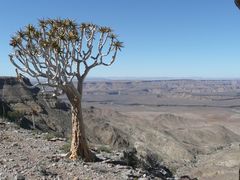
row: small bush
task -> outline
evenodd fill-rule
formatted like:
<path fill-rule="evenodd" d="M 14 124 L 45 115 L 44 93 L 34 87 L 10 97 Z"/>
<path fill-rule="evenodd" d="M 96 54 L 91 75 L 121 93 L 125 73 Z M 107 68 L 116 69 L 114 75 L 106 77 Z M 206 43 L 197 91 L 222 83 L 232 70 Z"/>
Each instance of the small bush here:
<path fill-rule="evenodd" d="M 19 111 L 8 111 L 7 113 L 7 117 L 9 121 L 13 122 L 17 122 L 18 120 L 24 116 L 24 114 Z"/>
<path fill-rule="evenodd" d="M 97 148 L 97 152 L 102 152 L 111 153 L 111 149 L 109 147 L 105 146 L 101 146 Z"/>
<path fill-rule="evenodd" d="M 162 158 L 157 154 L 153 153 L 149 151 L 148 151 L 145 158 L 143 159 L 141 163 L 142 168 L 147 171 L 151 174 L 157 177 L 163 178 L 164 179 L 168 179 L 173 178 L 173 173 L 166 167 L 162 164 Z"/>
<path fill-rule="evenodd" d="M 132 167 L 135 168 L 138 166 L 139 162 L 139 160 L 137 156 L 137 152 L 136 148 L 132 147 L 130 148 L 129 148 L 124 151 L 123 152 L 123 156 L 122 160 L 126 162 L 127 165 Z"/>
<path fill-rule="evenodd" d="M 71 143 L 72 142 L 68 141 L 59 149 L 65 153 L 68 153 L 70 151 Z"/>
<path fill-rule="evenodd" d="M 7 118 L 7 114 L 9 110 L 10 112 L 10 108 L 6 105 L 8 104 L 4 103 L 0 98 L 0 117 Z"/>
<path fill-rule="evenodd" d="M 59 137 L 57 133 L 54 133 L 53 132 L 45 134 L 44 139 L 48 140 L 49 141 L 54 138 Z"/>

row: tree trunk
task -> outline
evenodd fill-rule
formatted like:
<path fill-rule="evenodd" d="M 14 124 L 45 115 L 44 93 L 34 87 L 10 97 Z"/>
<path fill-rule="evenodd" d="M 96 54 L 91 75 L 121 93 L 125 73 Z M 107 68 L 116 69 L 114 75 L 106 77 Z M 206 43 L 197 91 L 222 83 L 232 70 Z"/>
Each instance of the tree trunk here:
<path fill-rule="evenodd" d="M 81 100 L 82 92 L 77 90 L 74 86 L 68 86 L 65 91 L 70 102 L 72 107 L 72 136 L 70 152 L 70 157 L 68 157 L 72 160 L 76 160 L 80 158 L 81 157 L 84 161 L 91 162 L 95 160 L 94 155 L 90 150 L 88 146 L 85 134 L 85 130 L 83 120 L 82 111 Z"/>

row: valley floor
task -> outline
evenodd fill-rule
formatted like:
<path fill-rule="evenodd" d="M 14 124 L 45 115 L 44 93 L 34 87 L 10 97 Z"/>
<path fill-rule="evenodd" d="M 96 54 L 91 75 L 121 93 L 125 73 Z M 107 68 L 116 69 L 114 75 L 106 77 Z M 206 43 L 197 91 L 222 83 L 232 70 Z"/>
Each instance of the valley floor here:
<path fill-rule="evenodd" d="M 134 106 L 103 104 L 99 104 L 95 103 L 87 103 L 87 106 L 94 105 L 99 108 L 104 109 L 107 117 L 107 110 L 120 112 L 121 116 L 115 117 L 111 117 L 111 122 L 114 126 L 119 128 L 131 136 L 134 145 L 140 153 L 144 153 L 150 150 L 158 154 L 160 158 L 180 176 L 187 174 L 192 177 L 196 177 L 202 180 L 238 180 L 238 176 L 240 163 L 240 113 L 238 109 L 230 108 L 204 107 L 164 107 Z"/>

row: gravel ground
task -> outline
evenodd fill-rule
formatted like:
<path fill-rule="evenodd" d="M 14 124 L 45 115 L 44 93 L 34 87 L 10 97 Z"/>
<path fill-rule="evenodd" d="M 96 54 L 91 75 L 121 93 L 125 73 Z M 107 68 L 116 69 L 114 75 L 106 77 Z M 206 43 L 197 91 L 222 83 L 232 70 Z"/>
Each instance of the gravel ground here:
<path fill-rule="evenodd" d="M 107 161 L 92 163 L 87 163 L 80 161 L 71 161 L 67 159 L 61 149 L 67 142 L 63 139 L 52 139 L 52 141 L 45 138 L 49 135 L 42 133 L 37 133 L 33 131 L 22 129 L 11 123 L 0 123 L 0 180 L 10 180 L 14 179 L 21 180 L 27 179 L 32 180 L 45 179 L 68 180 L 100 179 L 104 180 L 125 179 L 158 179 L 146 175 L 141 169 L 133 169 L 130 167 L 107 163 Z M 97 155 L 104 158 L 104 154 L 99 154 Z M 112 156 L 117 156 L 121 153 L 116 153 Z"/>

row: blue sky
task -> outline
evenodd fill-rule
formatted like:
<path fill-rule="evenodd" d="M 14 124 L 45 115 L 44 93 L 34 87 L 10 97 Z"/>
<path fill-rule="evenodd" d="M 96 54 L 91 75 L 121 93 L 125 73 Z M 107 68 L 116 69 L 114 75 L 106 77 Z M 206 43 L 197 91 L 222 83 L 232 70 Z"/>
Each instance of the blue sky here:
<path fill-rule="evenodd" d="M 240 12 L 235 6 L 232 0 L 203 0 L 199 1 L 189 0 L 123 0 L 119 1 L 107 0 L 43 0 L 39 1 L 27 0 L 11 0 L 1 2 L 0 11 L 0 76 L 5 75 L 14 75 L 14 68 L 10 63 L 8 59 L 8 55 L 11 51 L 9 44 L 10 37 L 19 29 L 30 23 L 36 24 L 38 18 L 70 18 L 79 22 L 89 22 L 112 27 L 119 36 L 119 39 L 124 42 L 125 47 L 119 55 L 115 64 L 110 67 L 98 68 L 92 71 L 88 76 L 95 77 L 190 77 L 215 78 L 240 78 Z"/>

